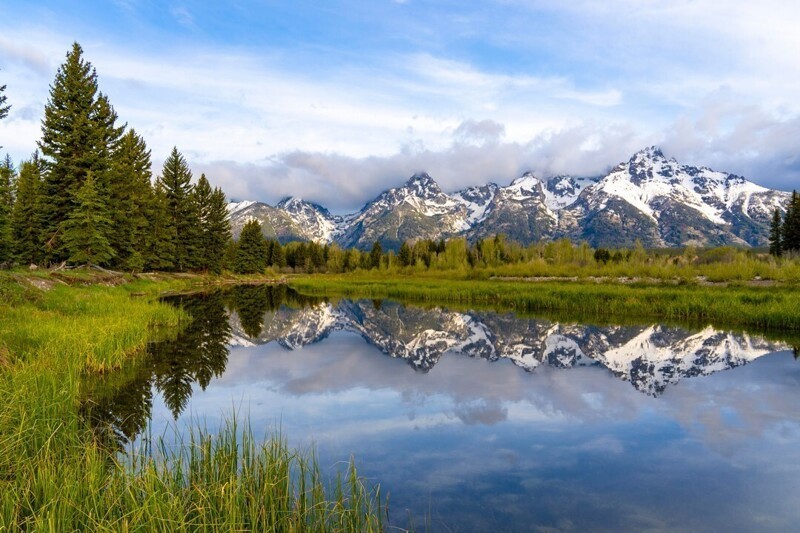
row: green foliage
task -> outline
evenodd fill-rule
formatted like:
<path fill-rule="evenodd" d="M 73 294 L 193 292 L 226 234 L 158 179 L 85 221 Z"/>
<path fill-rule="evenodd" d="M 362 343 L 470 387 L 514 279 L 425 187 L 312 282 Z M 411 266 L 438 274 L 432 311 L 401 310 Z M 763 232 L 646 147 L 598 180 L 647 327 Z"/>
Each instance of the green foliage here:
<path fill-rule="evenodd" d="M 267 264 L 267 246 L 261 230 L 261 226 L 257 220 L 250 220 L 244 226 L 239 240 L 237 245 L 236 254 L 234 265 L 234 272 L 241 274 L 250 274 L 263 272 L 266 268 Z"/>
<path fill-rule="evenodd" d="M 800 253 L 800 195 L 795 191 L 793 191 L 791 199 L 787 209 L 782 229 L 782 250 L 789 252 Z"/>
<path fill-rule="evenodd" d="M 113 230 L 109 240 L 117 255 L 115 264 L 132 271 L 142 270 L 145 266 L 145 252 L 151 245 L 151 221 L 154 215 L 154 200 L 151 182 L 151 153 L 142 137 L 130 128 L 117 143 L 110 172 L 109 191 L 109 205 L 113 207 L 110 212 Z"/>
<path fill-rule="evenodd" d="M 172 270 L 174 266 L 176 233 L 169 214 L 169 203 L 165 187 L 159 178 L 156 182 L 153 192 L 152 203 L 152 218 L 150 222 L 148 241 L 148 246 L 145 256 L 145 263 L 151 268 L 158 270 Z"/>
<path fill-rule="evenodd" d="M 17 261 L 27 265 L 39 263 L 43 259 L 42 232 L 41 190 L 42 186 L 42 163 L 36 151 L 30 160 L 22 163 L 20 170 L 16 188 L 16 199 L 11 216 L 13 233 L 14 251 Z"/>
<path fill-rule="evenodd" d="M 0 119 L 3 119 L 7 117 L 9 111 L 11 106 L 7 104 L 7 95 L 3 94 L 6 89 L 6 85 L 2 85 L 0 88 Z"/>
<path fill-rule="evenodd" d="M 605 264 L 609 262 L 612 258 L 611 252 L 604 248 L 599 248 L 595 251 L 593 256 L 596 262 Z"/>
<path fill-rule="evenodd" d="M 567 312 L 574 316 L 655 318 L 691 322 L 726 324 L 785 331 L 800 331 L 800 292 L 791 288 L 751 287 L 707 287 L 685 284 L 599 284 L 593 281 L 568 283 L 463 279 L 457 280 L 434 273 L 429 276 L 389 276 L 364 273 L 355 275 L 296 278 L 291 281 L 291 286 L 303 294 L 397 300 L 428 303 L 441 306 L 449 304 L 480 305 L 512 309 L 516 312 Z"/>
<path fill-rule="evenodd" d="M 379 268 L 381 263 L 381 257 L 383 253 L 381 245 L 379 241 L 375 241 L 371 250 L 369 257 L 369 264 L 370 268 Z"/>
<path fill-rule="evenodd" d="M 7 154 L 5 158 L 0 165 L 0 264 L 9 263 L 13 258 L 12 222 L 13 196 L 13 192 L 16 176 L 16 171 L 10 158 Z"/>
<path fill-rule="evenodd" d="M 194 189 L 194 200 L 197 210 L 199 221 L 199 228 L 198 243 L 196 255 L 198 268 L 216 273 L 221 273 L 226 246 L 231 237 L 231 228 L 227 213 L 225 196 L 221 189 L 217 188 L 212 190 L 210 184 L 203 173 Z"/>
<path fill-rule="evenodd" d="M 404 241 L 401 245 L 398 254 L 398 260 L 401 266 L 410 266 L 412 263 L 412 252 L 407 242 Z"/>
<path fill-rule="evenodd" d="M 106 208 L 98 193 L 93 174 L 89 173 L 76 196 L 77 205 L 64 225 L 64 244 L 69 254 L 69 261 L 73 263 L 84 264 L 84 263 L 100 265 L 105 264 L 115 255 L 108 238 L 111 232 L 111 221 Z"/>
<path fill-rule="evenodd" d="M 104 97 L 98 97 L 97 75 L 91 64 L 82 57 L 83 51 L 79 44 L 74 43 L 64 62 L 59 68 L 46 105 L 42 125 L 42 137 L 39 143 L 45 165 L 42 202 L 42 213 L 45 245 L 48 258 L 52 260 L 66 260 L 68 253 L 63 244 L 63 225 L 76 205 L 76 195 L 89 172 L 97 172 L 95 178 L 100 180 L 98 192 L 102 195 L 106 193 L 105 187 L 107 178 L 109 145 L 118 131 L 113 125 L 116 115 Z"/>
<path fill-rule="evenodd" d="M 770 229 L 769 242 L 769 253 L 776 257 L 781 257 L 783 249 L 782 226 L 782 221 L 780 211 L 777 207 L 774 211 Z"/>
<path fill-rule="evenodd" d="M 179 271 L 189 270 L 196 267 L 197 259 L 196 255 L 199 244 L 198 212 L 193 193 L 193 187 L 191 183 L 192 174 L 183 155 L 174 147 L 172 151 L 164 163 L 160 179 L 166 198 L 168 232 L 173 239 L 172 244 L 173 253 L 172 260 L 175 269 Z"/>

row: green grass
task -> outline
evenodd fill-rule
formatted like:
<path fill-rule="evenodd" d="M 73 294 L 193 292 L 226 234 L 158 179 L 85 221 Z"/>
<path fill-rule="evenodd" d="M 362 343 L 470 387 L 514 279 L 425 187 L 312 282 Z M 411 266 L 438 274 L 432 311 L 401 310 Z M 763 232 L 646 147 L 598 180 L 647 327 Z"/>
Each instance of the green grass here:
<path fill-rule="evenodd" d="M 59 280 L 43 274 L 0 273 L 0 495 L 0 530 L 94 531 L 269 530 L 292 531 L 315 530 L 369 531 L 382 529 L 379 493 L 366 490 L 351 466 L 346 483 L 327 484 L 311 455 L 294 453 L 278 438 L 258 445 L 249 431 L 237 429 L 235 420 L 216 437 L 195 428 L 181 446 L 170 448 L 156 441 L 147 453 L 123 460 L 110 451 L 79 415 L 82 385 L 87 376 L 121 371 L 136 363 L 149 340 L 175 335 L 187 318 L 179 309 L 158 302 L 156 295 L 165 290 L 180 291 L 218 282 L 202 278 L 166 277 L 157 281 L 136 281 L 118 286 L 118 280 L 105 280 L 109 285 L 96 285 L 98 277 L 81 272 Z M 30 281 L 42 281 L 50 290 L 35 289 Z"/>
<path fill-rule="evenodd" d="M 693 284 L 660 284 L 636 283 L 632 284 L 581 282 L 537 282 L 455 279 L 396 275 L 379 277 L 371 274 L 363 275 L 317 276 L 291 278 L 290 285 L 301 293 L 312 295 L 341 296 L 395 300 L 443 305 L 453 304 L 491 306 L 526 313 L 564 313 L 584 317 L 629 317 L 721 325 L 736 325 L 759 330 L 800 331 L 800 290 L 795 287 L 752 287 L 744 285 L 709 287 Z"/>

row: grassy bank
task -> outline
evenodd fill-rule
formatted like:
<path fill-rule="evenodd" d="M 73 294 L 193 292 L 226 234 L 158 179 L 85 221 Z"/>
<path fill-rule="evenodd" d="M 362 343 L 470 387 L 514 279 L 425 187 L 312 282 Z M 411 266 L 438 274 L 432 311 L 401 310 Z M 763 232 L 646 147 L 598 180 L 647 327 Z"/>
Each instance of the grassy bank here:
<path fill-rule="evenodd" d="M 563 282 L 537 282 L 461 279 L 408 276 L 377 276 L 367 272 L 363 274 L 296 277 L 290 280 L 290 285 L 300 292 L 311 295 L 344 296 L 379 299 L 384 298 L 426 303 L 494 306 L 529 313 L 554 312 L 597 317 L 631 317 L 692 322 L 715 322 L 766 330 L 800 331 L 800 290 L 795 286 L 754 287 L 733 285 L 724 287 L 693 284 L 655 284 L 644 283 L 622 284 L 618 283 L 602 284 L 587 281 Z"/>
<path fill-rule="evenodd" d="M 350 480 L 327 490 L 312 458 L 291 452 L 278 438 L 259 446 L 250 434 L 231 425 L 217 437 L 199 432 L 186 436 L 185 446 L 174 449 L 154 443 L 148 453 L 121 461 L 98 441 L 77 410 L 82 380 L 92 373 L 111 373 L 136 362 L 150 339 L 173 335 L 187 319 L 179 310 L 156 301 L 161 291 L 183 291 L 223 282 L 195 276 L 162 276 L 138 280 L 78 271 L 60 275 L 0 273 L 0 430 L 0 531 L 31 530 L 184 530 L 188 529 L 261 530 L 373 530 L 381 528 L 377 497 L 363 487 L 351 469 Z"/>

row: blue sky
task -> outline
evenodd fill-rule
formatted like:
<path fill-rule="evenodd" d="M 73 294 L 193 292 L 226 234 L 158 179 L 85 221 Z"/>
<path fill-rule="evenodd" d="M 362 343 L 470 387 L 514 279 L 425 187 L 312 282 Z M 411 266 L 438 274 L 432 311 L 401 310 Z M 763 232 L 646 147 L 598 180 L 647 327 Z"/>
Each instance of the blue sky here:
<path fill-rule="evenodd" d="M 560 173 L 597 176 L 645 145 L 658 144 L 677 160 L 741 174 L 762 184 L 787 190 L 800 184 L 800 101 L 800 6 L 788 0 L 739 1 L 677 0 L 668 2 L 491 0 L 476 2 L 404 0 L 158 2 L 143 0 L 84 2 L 6 0 L 0 8 L 0 78 L 13 109 L 0 126 L 0 144 L 18 161 L 34 150 L 49 84 L 72 41 L 79 41 L 122 120 L 141 133 L 152 149 L 156 173 L 169 149 L 176 144 L 197 172 L 204 172 L 233 198 L 273 201 L 294 194 L 346 212 L 419 170 L 429 171 L 447 191 L 492 180 L 504 184 L 527 169 L 544 176 Z"/>

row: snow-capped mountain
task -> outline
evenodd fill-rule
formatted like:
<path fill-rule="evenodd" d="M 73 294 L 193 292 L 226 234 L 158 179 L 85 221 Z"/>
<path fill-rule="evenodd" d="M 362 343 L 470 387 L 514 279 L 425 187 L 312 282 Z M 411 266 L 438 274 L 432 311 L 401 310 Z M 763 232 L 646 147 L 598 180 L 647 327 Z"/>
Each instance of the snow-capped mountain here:
<path fill-rule="evenodd" d="M 585 189 L 572 209 L 574 218 L 579 221 L 583 238 L 596 242 L 614 242 L 613 233 L 626 239 L 629 234 L 636 234 L 648 246 L 712 245 L 732 244 L 747 245 L 760 245 L 766 243 L 769 221 L 775 208 L 784 208 L 789 194 L 767 189 L 738 176 L 680 164 L 674 159 L 667 159 L 658 147 L 650 147 L 635 154 L 628 162 L 620 164 L 596 184 Z"/>
<path fill-rule="evenodd" d="M 389 356 L 406 360 L 416 371 L 430 372 L 445 353 L 495 361 L 507 360 L 526 371 L 534 371 L 543 365 L 563 369 L 582 366 L 602 366 L 643 393 L 653 396 L 660 395 L 669 386 L 685 378 L 706 375 L 746 364 L 764 355 L 786 348 L 784 344 L 742 334 L 708 328 L 701 331 L 690 331 L 676 327 L 660 326 L 594 326 L 556 323 L 538 319 L 522 319 L 509 314 L 474 312 L 461 313 L 439 309 L 422 309 L 385 301 L 379 305 L 370 300 L 355 301 L 341 300 L 336 304 L 321 302 L 304 307 L 282 306 L 264 315 L 260 334 L 252 337 L 245 332 L 236 313 L 231 317 L 232 345 L 248 345 L 276 342 L 288 350 L 297 350 L 322 340 L 335 331 L 348 331 L 356 334 Z"/>
<path fill-rule="evenodd" d="M 238 238 L 245 223 L 254 219 L 261 223 L 263 232 L 266 237 L 280 240 L 281 242 L 298 241 L 313 241 L 321 243 L 332 242 L 338 235 L 341 230 L 342 218 L 333 216 L 324 207 L 296 198 L 289 197 L 284 199 L 274 207 L 260 202 L 247 201 L 229 204 L 228 208 L 234 238 Z"/>
<path fill-rule="evenodd" d="M 469 216 L 466 206 L 443 192 L 438 185 L 427 173 L 413 175 L 402 187 L 391 189 L 382 193 L 374 200 L 365 205 L 360 212 L 348 218 L 348 223 L 339 240 L 344 247 L 355 247 L 366 249 L 372 246 L 375 241 L 380 241 L 385 247 L 397 249 L 403 241 L 428 238 L 435 239 L 456 235 L 469 225 L 465 224 Z"/>
<path fill-rule="evenodd" d="M 526 243 L 563 237 L 586 241 L 595 246 L 630 246 L 638 239 L 646 246 L 722 245 L 727 244 L 759 246 L 767 242 L 769 222 L 774 209 L 785 209 L 789 193 L 764 188 L 741 177 L 701 167 L 682 165 L 673 159 L 667 159 L 658 147 L 650 147 L 634 154 L 629 161 L 618 164 L 605 177 L 579 178 L 563 175 L 544 179 L 527 172 L 503 187 L 492 183 L 446 194 L 427 173 L 413 175 L 403 186 L 385 191 L 356 213 L 341 217 L 331 215 L 324 207 L 294 198 L 285 199 L 275 207 L 251 201 L 230 204 L 229 209 L 235 236 L 247 220 L 255 218 L 262 222 L 265 235 L 283 240 L 310 240 L 368 249 L 377 240 L 387 249 L 397 249 L 404 240 L 435 239 L 463 236 L 471 240 L 502 233 L 515 240 Z"/>

